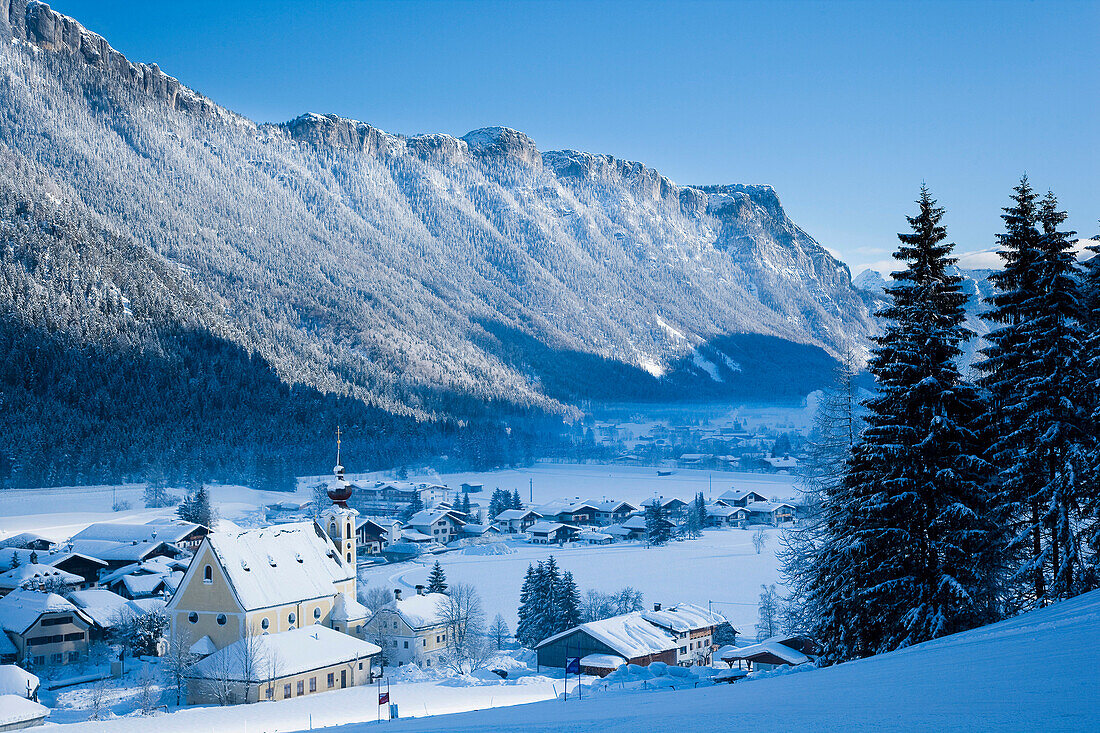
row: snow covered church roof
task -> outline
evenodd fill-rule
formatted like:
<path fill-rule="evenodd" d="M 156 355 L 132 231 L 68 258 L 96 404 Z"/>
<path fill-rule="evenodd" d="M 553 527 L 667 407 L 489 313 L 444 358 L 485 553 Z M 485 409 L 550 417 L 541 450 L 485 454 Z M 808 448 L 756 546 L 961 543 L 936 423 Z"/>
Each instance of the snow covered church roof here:
<path fill-rule="evenodd" d="M 365 659 L 380 652 L 379 646 L 320 625 L 313 625 L 278 633 L 253 636 L 226 646 L 201 660 L 190 668 L 188 676 L 200 679 L 210 676 L 224 676 L 232 680 L 254 683 L 303 673 L 358 659 Z"/>
<path fill-rule="evenodd" d="M 602 643 L 626 659 L 632 659 L 662 652 L 675 648 L 677 644 L 669 633 L 646 620 L 641 612 L 633 612 L 602 620 L 584 623 L 541 641 L 536 645 L 536 649 L 552 643 L 570 634 L 580 631 Z"/>
<path fill-rule="evenodd" d="M 325 533 L 314 521 L 284 524 L 234 533 L 213 533 L 207 536 L 207 543 L 219 561 L 239 601 L 246 611 L 332 595 L 336 592 L 334 584 L 352 579 L 356 570 L 346 564 Z M 188 574 L 202 572 L 194 561 Z"/>

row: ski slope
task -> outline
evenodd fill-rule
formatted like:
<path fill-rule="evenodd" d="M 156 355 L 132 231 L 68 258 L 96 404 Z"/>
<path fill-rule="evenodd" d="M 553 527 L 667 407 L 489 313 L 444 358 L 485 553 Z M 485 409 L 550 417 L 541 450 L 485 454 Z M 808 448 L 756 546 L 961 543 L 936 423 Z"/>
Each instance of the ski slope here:
<path fill-rule="evenodd" d="M 880 731 L 1100 731 L 1100 671 L 1090 653 L 1100 650 L 1100 590 L 1080 597 L 1000 623 L 873 658 L 827 668 L 709 688 L 624 695 L 608 693 L 594 699 L 544 702 L 511 709 L 494 709 L 436 718 L 396 721 L 385 726 L 389 733 L 445 730 L 456 733 L 523 730 L 527 733 L 679 731 L 742 730 L 875 732 Z M 352 725 L 337 729 L 346 733 L 370 730 L 370 726 Z"/>

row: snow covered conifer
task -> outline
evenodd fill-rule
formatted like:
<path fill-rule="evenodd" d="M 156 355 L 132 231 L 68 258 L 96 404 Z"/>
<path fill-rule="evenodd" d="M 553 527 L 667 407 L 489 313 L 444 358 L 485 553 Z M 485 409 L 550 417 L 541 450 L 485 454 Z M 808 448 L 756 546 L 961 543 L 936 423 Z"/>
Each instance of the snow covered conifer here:
<path fill-rule="evenodd" d="M 912 232 L 899 235 L 901 245 L 894 256 L 905 264 L 886 291 L 893 303 L 879 315 L 888 321 L 868 367 L 877 380 L 878 394 L 867 402 L 867 427 L 850 460 L 842 494 L 826 509 L 828 530 L 836 540 L 819 559 L 810 589 L 819 597 L 821 616 L 812 623 L 813 634 L 823 643 L 826 661 L 837 661 L 891 650 L 959 631 L 993 620 L 997 614 L 998 535 L 990 517 L 988 487 L 990 467 L 982 456 L 984 437 L 978 430 L 984 406 L 975 389 L 961 379 L 956 363 L 961 343 L 971 335 L 963 326 L 966 296 L 961 289 L 961 278 L 950 271 L 953 264 L 940 209 L 925 186 L 921 189 L 918 215 L 908 218 Z"/>
<path fill-rule="evenodd" d="M 580 610 L 581 600 L 579 590 L 571 572 L 567 571 L 562 574 L 557 617 L 555 621 L 556 633 L 574 627 L 580 623 Z"/>
<path fill-rule="evenodd" d="M 667 543 L 670 537 L 670 529 L 667 524 L 667 513 L 659 499 L 653 499 L 646 507 L 645 511 L 646 531 L 647 540 L 651 545 L 659 546 Z"/>
<path fill-rule="evenodd" d="M 532 648 L 540 639 L 535 638 L 537 632 L 534 627 L 537 621 L 537 611 L 535 605 L 535 601 L 537 577 L 535 567 L 529 564 L 520 593 L 520 604 L 518 610 L 518 622 L 515 635 L 518 642 L 525 647 Z"/>
<path fill-rule="evenodd" d="M 445 593 L 448 587 L 444 570 L 438 560 L 436 560 L 429 574 L 427 591 L 430 593 Z"/>
<path fill-rule="evenodd" d="M 522 509 L 523 505 L 518 489 L 514 489 L 511 496 L 511 502 L 509 508 L 514 509 Z"/>

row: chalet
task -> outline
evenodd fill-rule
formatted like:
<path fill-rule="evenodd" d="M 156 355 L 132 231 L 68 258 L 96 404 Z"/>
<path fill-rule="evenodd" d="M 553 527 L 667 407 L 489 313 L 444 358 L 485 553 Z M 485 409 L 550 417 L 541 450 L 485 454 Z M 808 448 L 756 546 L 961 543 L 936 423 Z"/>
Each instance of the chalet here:
<path fill-rule="evenodd" d="M 719 503 L 706 506 L 707 515 L 706 518 L 706 527 L 743 527 L 748 518 L 748 511 L 745 507 L 729 506 Z"/>
<path fill-rule="evenodd" d="M 683 666 L 710 664 L 713 647 L 713 635 L 717 627 L 726 621 L 721 615 L 702 607 L 691 604 L 680 604 L 663 609 L 661 604 L 654 604 L 653 611 L 642 612 L 642 617 L 650 623 L 666 631 L 676 642 L 676 663 Z"/>
<path fill-rule="evenodd" d="M 395 520 L 388 522 L 384 520 L 374 520 L 360 517 L 356 523 L 355 529 L 356 541 L 359 552 L 369 555 L 380 555 L 384 547 L 395 539 L 400 530 L 400 523 Z"/>
<path fill-rule="evenodd" d="M 493 524 L 504 534 L 516 534 L 525 532 L 532 525 L 542 519 L 542 515 L 532 510 L 526 509 L 510 509 L 500 512 L 493 520 Z"/>
<path fill-rule="evenodd" d="M 595 518 L 595 523 L 600 526 L 606 526 L 623 522 L 632 514 L 640 509 L 639 507 L 624 501 L 605 501 L 595 502 L 596 511 Z"/>
<path fill-rule="evenodd" d="M 209 533 L 196 553 L 184 577 L 168 605 L 174 633 L 185 633 L 195 640 L 208 636 L 216 649 L 222 649 L 246 636 L 279 633 L 318 624 L 349 634 L 364 624 L 369 612 L 356 601 L 356 543 L 353 529 L 357 511 L 346 506 L 352 492 L 349 483 L 343 480 L 343 466 L 336 465 L 337 484 L 329 492 L 332 503 L 316 521 L 292 523 L 245 531 Z M 343 610 L 339 615 L 333 613 L 342 605 Z"/>
<path fill-rule="evenodd" d="M 580 530 L 577 526 L 556 522 L 540 521 L 527 528 L 526 533 L 529 542 L 535 544 L 560 544 L 575 539 Z"/>
<path fill-rule="evenodd" d="M 460 539 L 490 538 L 501 534 L 499 529 L 490 524 L 474 523 L 470 522 L 462 526 L 461 531 Z"/>
<path fill-rule="evenodd" d="M 73 586 L 80 588 L 94 587 L 98 582 L 101 571 L 107 568 L 107 563 L 102 560 L 78 553 L 61 550 L 43 551 L 24 549 L 2 549 L 0 553 L 0 572 L 5 572 L 19 565 L 41 563 L 81 577 L 81 581 Z"/>
<path fill-rule="evenodd" d="M 598 510 L 594 503 L 576 500 L 572 502 L 554 502 L 534 508 L 536 512 L 545 519 L 565 524 L 594 524 Z"/>
<path fill-rule="evenodd" d="M 796 666 L 812 662 L 816 651 L 815 644 L 809 638 L 800 636 L 776 636 L 746 647 L 727 646 L 719 650 L 716 656 L 731 666 L 736 664 L 740 670 L 746 668 L 751 671 L 771 670 L 783 665 Z"/>
<path fill-rule="evenodd" d="M 59 595 L 28 590 L 15 590 L 0 599 L 0 626 L 16 649 L 16 662 L 37 667 L 75 663 L 87 656 L 91 620 L 72 603 Z"/>
<path fill-rule="evenodd" d="M 769 501 L 766 497 L 754 491 L 748 490 L 740 490 L 732 489 L 721 494 L 718 498 L 717 503 L 733 506 L 745 507 L 749 503 Z"/>
<path fill-rule="evenodd" d="M 620 527 L 628 532 L 627 539 L 634 539 L 638 540 L 647 538 L 648 534 L 647 519 L 643 516 L 637 515 L 630 518 L 616 527 Z M 670 533 L 674 531 L 677 526 L 675 522 L 669 519 L 659 520 Z M 607 528 L 608 533 L 613 528 Z"/>
<path fill-rule="evenodd" d="M 540 642 L 535 647 L 538 666 L 565 668 L 568 658 L 585 657 L 595 654 L 608 655 L 620 658 L 626 663 L 644 666 L 656 661 L 673 665 L 677 664 L 677 641 L 666 631 L 645 620 L 639 611 L 598 621 L 588 622 L 559 633 Z"/>
<path fill-rule="evenodd" d="M 151 522 L 147 524 L 129 524 L 108 522 L 94 523 L 72 537 L 72 541 L 93 540 L 134 544 L 164 542 L 192 553 L 201 543 L 209 531 L 205 526 L 181 520 L 177 522 Z"/>
<path fill-rule="evenodd" d="M 6 595 L 17 589 L 32 590 L 43 592 L 63 592 L 79 586 L 85 581 L 81 576 L 73 574 L 52 566 L 35 562 L 19 565 L 5 572 L 0 574 L 0 596 Z"/>
<path fill-rule="evenodd" d="M 659 505 L 664 509 L 668 516 L 677 517 L 684 514 L 689 504 L 678 498 L 654 497 L 642 502 L 641 509 L 644 509 L 649 506 Z"/>
<path fill-rule="evenodd" d="M 23 532 L 4 538 L 0 541 L 0 547 L 16 549 L 23 549 L 41 551 L 48 551 L 57 547 L 57 543 L 41 535 L 31 532 Z"/>
<path fill-rule="evenodd" d="M 461 512 L 446 508 L 436 508 L 423 510 L 413 515 L 406 523 L 407 527 L 429 537 L 439 543 L 445 545 L 459 538 L 461 534 L 462 527 L 466 524 L 466 520 Z"/>
<path fill-rule="evenodd" d="M 445 653 L 447 642 L 448 617 L 446 611 L 449 597 L 440 593 L 424 593 L 421 585 L 416 594 L 403 599 L 400 588 L 394 590 L 395 599 L 382 606 L 371 616 L 362 634 L 363 638 L 371 639 L 380 646 L 386 646 L 384 654 L 389 663 L 401 666 L 408 663 L 415 663 L 426 667 L 439 666 L 441 656 Z"/>
<path fill-rule="evenodd" d="M 229 704 L 282 700 L 373 683 L 372 664 L 381 650 L 377 645 L 347 635 L 321 625 L 311 625 L 291 630 L 240 639 L 200 660 L 188 670 L 187 689 L 187 704 Z"/>
<path fill-rule="evenodd" d="M 776 503 L 764 501 L 762 502 L 752 502 L 745 507 L 748 513 L 747 524 L 769 524 L 777 527 L 780 523 L 792 521 L 794 517 L 794 507 L 786 503 Z"/>
<path fill-rule="evenodd" d="M 135 542 L 120 542 L 105 540 L 82 539 L 69 541 L 66 546 L 69 551 L 101 560 L 107 563 L 107 570 L 114 570 L 131 564 L 145 561 L 155 557 L 179 558 L 185 555 L 184 551 L 172 544 L 161 541 Z"/>

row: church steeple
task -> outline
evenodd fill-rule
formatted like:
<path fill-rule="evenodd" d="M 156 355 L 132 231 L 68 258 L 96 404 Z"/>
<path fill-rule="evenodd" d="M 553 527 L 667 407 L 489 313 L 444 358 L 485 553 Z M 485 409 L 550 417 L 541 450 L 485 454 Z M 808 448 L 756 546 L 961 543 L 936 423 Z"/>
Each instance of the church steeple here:
<path fill-rule="evenodd" d="M 356 565 L 356 550 L 355 519 L 359 513 L 346 505 L 353 492 L 351 483 L 345 479 L 345 470 L 341 462 L 341 442 L 342 432 L 338 426 L 336 433 L 337 460 L 333 470 L 335 481 L 326 492 L 333 503 L 320 514 L 322 525 L 346 562 L 354 569 Z"/>

